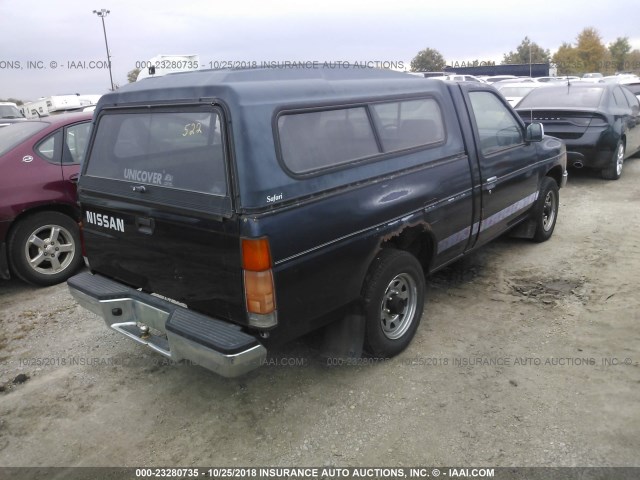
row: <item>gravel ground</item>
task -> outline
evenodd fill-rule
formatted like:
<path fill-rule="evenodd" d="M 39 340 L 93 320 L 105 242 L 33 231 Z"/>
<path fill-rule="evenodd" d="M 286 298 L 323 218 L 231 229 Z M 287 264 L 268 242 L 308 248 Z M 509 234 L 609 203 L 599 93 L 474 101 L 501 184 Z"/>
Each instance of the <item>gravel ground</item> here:
<path fill-rule="evenodd" d="M 401 356 L 386 362 L 359 361 L 352 365 L 327 366 L 307 339 L 270 353 L 268 364 L 239 379 L 223 379 L 197 366 L 169 364 L 161 357 L 106 328 L 99 318 L 77 306 L 64 285 L 40 289 L 12 281 L 0 283 L 0 466 L 204 466 L 400 466 L 433 465 L 496 466 L 640 466 L 640 295 L 636 286 L 640 267 L 640 158 L 627 161 L 621 181 L 604 181 L 591 173 L 571 171 L 569 186 L 561 191 L 560 217 L 553 238 L 542 245 L 504 237 L 431 278 L 426 312 L 414 341 Z"/>

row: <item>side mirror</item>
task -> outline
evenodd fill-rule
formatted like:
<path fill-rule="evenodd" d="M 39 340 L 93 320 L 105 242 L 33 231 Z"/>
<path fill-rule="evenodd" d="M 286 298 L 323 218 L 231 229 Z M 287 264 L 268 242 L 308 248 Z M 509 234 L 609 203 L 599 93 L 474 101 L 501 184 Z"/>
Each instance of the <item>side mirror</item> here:
<path fill-rule="evenodd" d="M 544 129 L 542 123 L 532 123 L 527 126 L 525 136 L 525 141 L 530 142 L 537 142 L 541 141 L 544 135 Z"/>

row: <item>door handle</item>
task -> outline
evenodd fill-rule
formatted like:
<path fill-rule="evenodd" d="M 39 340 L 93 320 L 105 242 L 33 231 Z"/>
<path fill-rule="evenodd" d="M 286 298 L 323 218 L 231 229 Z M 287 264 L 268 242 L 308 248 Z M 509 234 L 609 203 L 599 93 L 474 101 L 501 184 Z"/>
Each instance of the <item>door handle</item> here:
<path fill-rule="evenodd" d="M 79 173 L 76 173 L 69 176 L 68 180 L 75 184 L 77 184 L 79 179 Z"/>
<path fill-rule="evenodd" d="M 484 189 L 488 191 L 488 194 L 491 194 L 497 180 L 497 176 L 493 176 L 489 178 L 487 178 L 485 184 Z"/>

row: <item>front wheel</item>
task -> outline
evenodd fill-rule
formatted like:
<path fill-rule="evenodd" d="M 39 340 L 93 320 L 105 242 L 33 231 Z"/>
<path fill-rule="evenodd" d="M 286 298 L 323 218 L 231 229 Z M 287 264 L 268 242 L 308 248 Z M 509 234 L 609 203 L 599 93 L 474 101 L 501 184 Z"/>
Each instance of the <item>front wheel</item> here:
<path fill-rule="evenodd" d="M 555 226 L 558 214 L 559 206 L 559 189 L 557 183 L 551 177 L 545 177 L 542 182 L 537 201 L 533 211 L 533 220 L 535 221 L 536 227 L 533 240 L 537 242 L 542 242 L 547 240 L 552 236 Z"/>
<path fill-rule="evenodd" d="M 9 256 L 11 268 L 14 274 L 23 280 L 34 285 L 47 286 L 56 284 L 66 280 L 82 265 L 82 259 L 79 229 L 78 225 L 70 216 L 57 212 L 39 212 L 23 219 L 14 227 L 9 240 Z"/>
<path fill-rule="evenodd" d="M 602 178 L 609 180 L 618 180 L 621 176 L 623 168 L 624 159 L 625 153 L 625 146 L 623 142 L 619 141 L 610 163 L 611 164 L 602 170 Z"/>
<path fill-rule="evenodd" d="M 417 259 L 408 252 L 392 249 L 382 249 L 370 268 L 363 290 L 365 321 L 365 350 L 373 356 L 386 358 L 395 356 L 406 348 L 414 336 L 421 319 L 424 307 L 425 281 L 423 270 Z"/>

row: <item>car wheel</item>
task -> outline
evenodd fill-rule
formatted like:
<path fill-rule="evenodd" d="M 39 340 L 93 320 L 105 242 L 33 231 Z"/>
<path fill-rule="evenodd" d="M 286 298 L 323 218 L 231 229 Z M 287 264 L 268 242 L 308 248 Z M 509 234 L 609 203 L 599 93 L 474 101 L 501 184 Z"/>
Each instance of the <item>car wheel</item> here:
<path fill-rule="evenodd" d="M 555 226 L 558 214 L 559 206 L 559 189 L 556 181 L 549 177 L 545 177 L 542 181 L 537 201 L 533 211 L 533 216 L 536 226 L 533 240 L 537 242 L 543 242 L 547 240 L 552 236 Z"/>
<path fill-rule="evenodd" d="M 623 168 L 624 159 L 625 153 L 625 146 L 623 142 L 619 141 L 615 151 L 614 152 L 610 165 L 602 170 L 602 178 L 609 180 L 618 180 L 621 176 Z"/>
<path fill-rule="evenodd" d="M 23 280 L 34 285 L 46 286 L 56 284 L 66 280 L 79 268 L 82 263 L 80 236 L 78 224 L 67 215 L 57 212 L 40 212 L 21 220 L 13 229 L 8 243 L 10 264 L 14 274 Z"/>
<path fill-rule="evenodd" d="M 364 349 L 373 356 L 386 358 L 395 356 L 406 348 L 412 339 L 420 322 L 424 307 L 425 281 L 423 270 L 417 259 L 408 252 L 392 249 L 382 249 L 370 268 L 363 291 L 365 322 L 365 338 Z"/>

